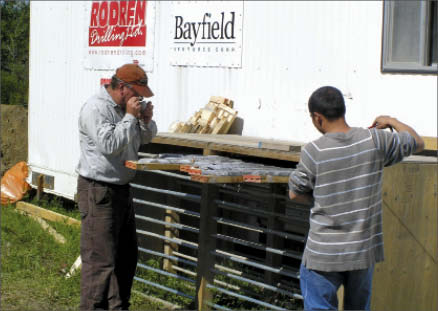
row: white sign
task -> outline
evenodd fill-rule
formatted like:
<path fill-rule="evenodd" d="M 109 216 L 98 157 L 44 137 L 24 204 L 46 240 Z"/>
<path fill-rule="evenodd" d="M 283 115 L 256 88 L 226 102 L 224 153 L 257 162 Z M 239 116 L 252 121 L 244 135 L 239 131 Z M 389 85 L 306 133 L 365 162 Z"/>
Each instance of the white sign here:
<path fill-rule="evenodd" d="M 242 54 L 243 1 L 174 1 L 172 4 L 170 43 L 170 64 L 175 65 L 209 67 L 226 67 L 241 68 Z"/>
<path fill-rule="evenodd" d="M 85 55 L 84 56 L 84 68 L 92 70 L 109 70 L 113 71 L 124 63 L 137 63 L 147 71 L 153 71 L 154 34 L 155 14 L 155 1 L 137 0 L 135 1 L 95 1 L 85 2 L 86 18 L 84 34 Z"/>

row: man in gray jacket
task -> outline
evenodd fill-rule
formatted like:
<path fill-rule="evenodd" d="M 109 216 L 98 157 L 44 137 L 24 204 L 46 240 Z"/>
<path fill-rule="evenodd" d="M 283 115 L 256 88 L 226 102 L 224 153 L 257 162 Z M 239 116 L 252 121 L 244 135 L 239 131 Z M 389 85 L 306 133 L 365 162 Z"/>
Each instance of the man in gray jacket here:
<path fill-rule="evenodd" d="M 338 304 L 336 293 L 340 285 L 344 284 L 345 292 L 344 310 L 370 310 L 372 276 L 375 263 L 383 261 L 382 206 L 381 190 L 382 186 L 383 168 L 400 162 L 404 157 L 423 150 L 424 146 L 423 140 L 411 127 L 389 116 L 380 116 L 376 118 L 370 129 L 351 127 L 346 123 L 345 116 L 346 109 L 342 93 L 334 87 L 323 87 L 316 90 L 310 97 L 308 105 L 313 124 L 324 135 L 303 147 L 299 164 L 289 177 L 289 196 L 294 201 L 312 204 L 310 215 L 310 227 L 300 271 L 300 284 L 303 297 L 305 310 L 337 310 Z M 397 132 L 384 131 L 386 128 L 394 128 Z"/>
<path fill-rule="evenodd" d="M 125 161 L 138 159 L 138 151 L 141 144 L 149 143 L 158 131 L 153 118 L 153 107 L 151 103 L 145 104 L 141 102 L 142 97 L 150 97 L 154 95 L 148 86 L 148 77 L 140 66 L 133 64 L 127 64 L 118 68 L 109 85 L 102 86 L 98 93 L 87 100 L 81 109 L 79 119 L 80 158 L 76 171 L 78 175 L 78 204 L 82 219 L 80 251 L 82 262 L 80 310 L 106 309 L 113 310 L 128 310 L 131 290 L 136 267 L 138 254 L 135 220 L 129 183 L 135 176 L 135 171 L 125 167 Z"/>

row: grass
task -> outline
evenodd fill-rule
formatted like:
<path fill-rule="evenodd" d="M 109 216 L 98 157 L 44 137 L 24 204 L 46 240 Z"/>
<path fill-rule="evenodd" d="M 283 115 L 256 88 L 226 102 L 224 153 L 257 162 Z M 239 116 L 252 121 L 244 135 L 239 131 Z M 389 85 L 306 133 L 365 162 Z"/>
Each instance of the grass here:
<path fill-rule="evenodd" d="M 69 279 L 65 279 L 63 269 L 69 269 L 79 254 L 79 229 L 61 224 L 50 223 L 58 233 L 62 234 L 68 242 L 63 245 L 57 242 L 31 218 L 17 213 L 13 205 L 2 206 L 1 227 L 2 278 L 1 297 L 1 310 L 64 310 L 75 309 L 79 303 L 79 274 L 75 275 Z"/>
<path fill-rule="evenodd" d="M 31 218 L 16 212 L 14 205 L 1 206 L 1 265 L 2 269 L 0 310 L 77 310 L 79 306 L 80 288 L 80 273 L 76 273 L 70 279 L 65 279 L 65 274 L 79 255 L 80 229 L 76 227 L 60 223 L 48 222 L 57 232 L 64 236 L 67 242 L 63 244 L 58 243 L 35 221 Z M 131 300 L 131 310 L 156 310 L 161 306 L 150 302 L 140 295 L 133 293 Z M 51 209 L 73 217 L 76 212 L 59 210 L 60 208 L 58 199 L 58 205 L 52 204 Z M 51 204 L 49 200 L 46 204 Z"/>
<path fill-rule="evenodd" d="M 22 200 L 28 202 L 38 206 L 67 216 L 80 220 L 80 214 L 76 203 L 70 200 L 64 199 L 61 197 L 54 196 L 52 195 L 44 194 L 40 200 L 37 200 L 35 194 L 32 192 Z"/>

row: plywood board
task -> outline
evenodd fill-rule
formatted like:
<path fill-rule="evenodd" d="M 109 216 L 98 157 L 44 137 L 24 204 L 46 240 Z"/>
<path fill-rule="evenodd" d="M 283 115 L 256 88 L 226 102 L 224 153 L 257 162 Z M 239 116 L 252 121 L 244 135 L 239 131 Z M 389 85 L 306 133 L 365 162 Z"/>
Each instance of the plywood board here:
<path fill-rule="evenodd" d="M 383 197 L 383 207 L 385 255 L 385 261 L 376 265 L 373 284 L 372 309 L 385 311 L 396 310 L 437 310 L 438 274 L 437 226 L 438 168 L 436 164 L 424 163 L 402 163 L 385 169 L 384 174 Z"/>
<path fill-rule="evenodd" d="M 438 150 L 438 137 L 422 137 L 425 143 L 425 150 L 429 150 L 436 151 Z"/>

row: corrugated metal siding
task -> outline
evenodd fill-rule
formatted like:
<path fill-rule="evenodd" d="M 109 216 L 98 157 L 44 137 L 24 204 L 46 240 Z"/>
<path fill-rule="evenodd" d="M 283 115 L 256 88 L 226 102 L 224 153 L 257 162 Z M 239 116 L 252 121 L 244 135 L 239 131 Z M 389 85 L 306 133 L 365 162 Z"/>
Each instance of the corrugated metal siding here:
<path fill-rule="evenodd" d="M 437 136 L 437 93 L 436 76 L 380 74 L 382 18 L 382 2 L 346 2 L 311 2 L 307 1 L 273 2 L 249 1 L 244 3 L 242 69 L 218 68 L 180 67 L 169 66 L 169 47 L 171 28 L 171 1 L 156 2 L 154 69 L 150 75 L 151 87 L 154 91 L 155 118 L 160 131 L 166 131 L 175 120 L 184 121 L 206 104 L 211 94 L 232 98 L 240 116 L 244 121 L 243 135 L 295 140 L 307 142 L 318 137 L 319 133 L 314 129 L 307 111 L 307 100 L 313 90 L 322 85 L 333 85 L 340 88 L 347 96 L 347 121 L 354 126 L 368 126 L 378 114 L 390 114 L 413 126 L 424 136 Z M 31 2 L 31 34 L 29 128 L 29 162 L 33 168 L 44 167 L 74 179 L 74 168 L 79 156 L 77 126 L 78 113 L 82 103 L 98 89 L 99 78 L 113 74 L 84 71 L 82 64 L 84 36 L 88 18 L 83 7 L 87 2 L 50 2 Z"/>

